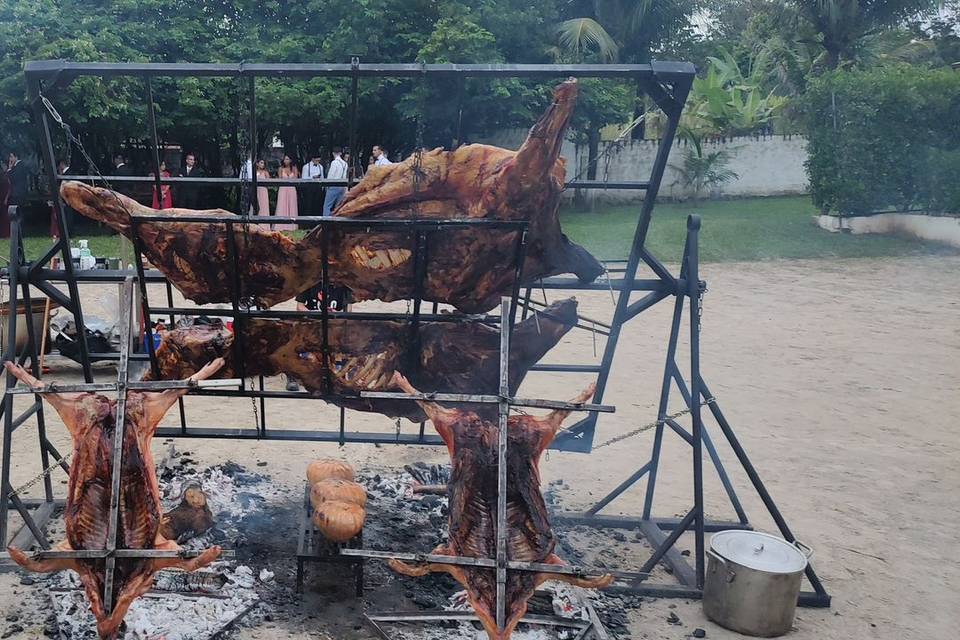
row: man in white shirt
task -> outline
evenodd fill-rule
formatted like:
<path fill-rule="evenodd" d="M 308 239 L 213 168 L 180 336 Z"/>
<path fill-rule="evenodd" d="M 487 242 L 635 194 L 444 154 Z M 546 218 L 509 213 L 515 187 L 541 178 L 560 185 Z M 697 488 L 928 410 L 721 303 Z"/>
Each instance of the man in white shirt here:
<path fill-rule="evenodd" d="M 375 165 L 378 166 L 387 165 L 391 165 L 392 163 L 387 156 L 387 151 L 383 148 L 375 144 L 372 149 L 372 154 L 375 159 Z"/>
<path fill-rule="evenodd" d="M 322 185 L 316 183 L 303 186 L 298 189 L 301 196 L 301 201 L 299 209 L 301 215 L 315 215 L 320 208 L 322 201 Z M 324 173 L 320 155 L 317 152 L 311 159 L 311 161 L 303 165 L 301 172 L 301 180 L 320 180 L 324 178 Z"/>
<path fill-rule="evenodd" d="M 327 177 L 331 180 L 346 180 L 348 173 L 348 165 L 342 157 L 342 149 L 339 147 L 333 147 L 332 152 L 333 158 L 329 167 Z M 340 186 L 331 186 L 327 187 L 323 205 L 323 217 L 329 217 L 332 211 L 346 192 L 346 187 Z"/>

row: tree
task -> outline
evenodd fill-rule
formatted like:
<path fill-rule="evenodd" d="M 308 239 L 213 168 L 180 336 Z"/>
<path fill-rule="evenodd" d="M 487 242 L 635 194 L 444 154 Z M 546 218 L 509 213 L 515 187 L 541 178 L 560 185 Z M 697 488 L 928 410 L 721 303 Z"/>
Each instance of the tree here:
<path fill-rule="evenodd" d="M 824 51 L 816 62 L 828 70 L 850 65 L 857 61 L 865 38 L 904 23 L 911 18 L 932 12 L 938 4 L 935 0 L 791 0 L 805 20 L 809 22 L 818 35 L 818 41 Z"/>

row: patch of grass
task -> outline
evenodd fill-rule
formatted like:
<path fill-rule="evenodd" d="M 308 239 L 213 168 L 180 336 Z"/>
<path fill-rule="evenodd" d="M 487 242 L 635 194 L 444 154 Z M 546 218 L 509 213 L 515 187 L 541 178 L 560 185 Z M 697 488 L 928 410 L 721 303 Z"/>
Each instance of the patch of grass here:
<path fill-rule="evenodd" d="M 702 261 L 748 261 L 799 258 L 841 258 L 878 257 L 957 252 L 949 246 L 905 236 L 872 234 L 859 235 L 831 233 L 818 227 L 812 218 L 817 212 L 807 197 L 771 197 L 689 203 L 662 203 L 655 206 L 646 245 L 659 258 L 666 261 L 679 260 L 682 254 L 687 216 L 693 212 L 701 216 L 700 251 Z M 566 234 L 601 259 L 624 259 L 628 256 L 641 204 L 600 206 L 592 212 L 569 209 L 561 210 L 561 224 Z"/>
<path fill-rule="evenodd" d="M 799 258 L 838 258 L 881 257 L 926 254 L 956 254 L 956 250 L 941 244 L 904 236 L 872 234 L 860 235 L 831 233 L 817 227 L 813 220 L 816 210 L 807 197 L 773 197 L 691 203 L 662 203 L 655 207 L 646 246 L 664 261 L 678 261 L 682 255 L 687 216 L 694 212 L 702 217 L 700 242 L 701 258 L 706 261 L 748 261 Z M 624 259 L 628 256 L 640 207 L 640 203 L 631 205 L 601 206 L 591 212 L 569 208 L 561 211 L 561 222 L 565 233 L 600 259 Z M 75 234 L 73 239 L 86 238 L 93 254 L 100 257 L 123 256 L 120 237 L 94 229 Z M 51 239 L 41 236 L 30 236 L 25 241 L 28 258 L 38 258 L 51 244 Z M 0 257 L 9 257 L 9 240 L 0 240 Z M 306 232 L 301 230 L 292 233 L 301 238 Z"/>

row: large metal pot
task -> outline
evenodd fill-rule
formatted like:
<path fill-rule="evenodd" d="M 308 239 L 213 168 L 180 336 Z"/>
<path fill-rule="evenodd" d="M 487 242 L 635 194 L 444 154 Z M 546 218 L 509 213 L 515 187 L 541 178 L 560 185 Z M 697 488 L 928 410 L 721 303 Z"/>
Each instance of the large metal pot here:
<path fill-rule="evenodd" d="M 713 534 L 707 553 L 709 557 L 703 593 L 703 607 L 707 617 L 725 628 L 749 635 L 768 637 L 780 636 L 789 631 L 792 626 L 803 574 L 813 550 L 798 541 L 791 543 L 774 536 L 753 531 L 729 530 Z"/>
<path fill-rule="evenodd" d="M 26 308 L 29 304 L 33 323 L 33 330 L 37 343 L 36 347 L 39 352 L 44 322 L 44 312 L 47 302 L 47 298 L 32 298 L 28 301 L 19 300 L 16 307 L 16 340 L 15 345 L 16 353 L 21 354 L 26 347 L 29 339 L 26 321 Z M 8 317 L 10 313 L 10 305 L 8 301 L 0 302 L 0 353 L 5 354 L 7 349 Z M 47 327 L 45 346 L 45 352 L 50 353 L 51 344 L 49 326 Z M 50 318 L 54 317 L 60 304 L 50 300 Z"/>

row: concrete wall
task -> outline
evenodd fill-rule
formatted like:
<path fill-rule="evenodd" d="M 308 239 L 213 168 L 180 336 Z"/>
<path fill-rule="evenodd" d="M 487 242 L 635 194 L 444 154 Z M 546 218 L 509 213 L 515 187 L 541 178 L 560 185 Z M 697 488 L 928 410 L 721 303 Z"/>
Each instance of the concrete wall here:
<path fill-rule="evenodd" d="M 819 226 L 832 232 L 847 231 L 857 234 L 866 233 L 902 233 L 929 240 L 945 243 L 960 248 L 960 217 L 901 213 L 884 213 L 869 216 L 843 217 L 828 215 L 819 215 L 817 221 Z"/>
<path fill-rule="evenodd" d="M 726 167 L 738 174 L 739 178 L 729 183 L 712 195 L 725 197 L 806 194 L 808 186 L 804 163 L 807 157 L 806 140 L 801 136 L 778 136 L 759 138 L 745 137 L 706 143 L 704 151 L 708 153 L 723 149 L 727 150 L 731 158 Z M 643 181 L 648 180 L 659 141 L 627 141 L 619 150 L 615 149 L 598 162 L 597 178 L 615 181 Z M 685 199 L 691 196 L 690 190 L 684 186 L 675 166 L 682 166 L 684 154 L 688 152 L 689 146 L 683 142 L 677 142 L 672 150 L 661 186 L 661 198 Z M 567 160 L 567 178 L 572 179 L 579 173 L 586 179 L 587 149 L 585 145 L 579 147 L 568 140 L 563 146 L 562 154 Z M 526 130 L 512 128 L 478 141 L 514 149 L 520 145 L 526 136 Z M 596 192 L 597 199 L 610 202 L 627 202 L 643 198 L 643 192 L 609 190 Z M 607 143 L 601 143 L 601 157 L 607 148 Z"/>

